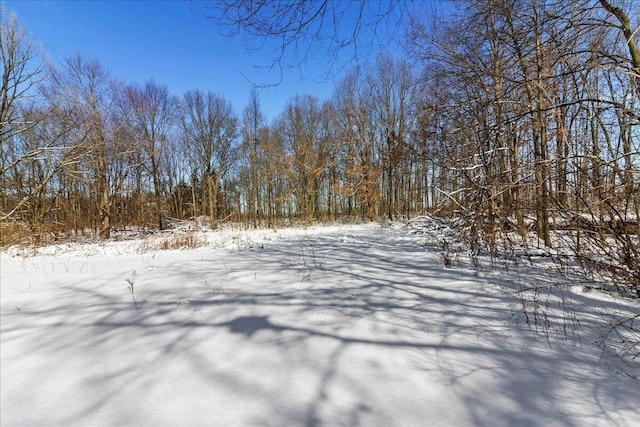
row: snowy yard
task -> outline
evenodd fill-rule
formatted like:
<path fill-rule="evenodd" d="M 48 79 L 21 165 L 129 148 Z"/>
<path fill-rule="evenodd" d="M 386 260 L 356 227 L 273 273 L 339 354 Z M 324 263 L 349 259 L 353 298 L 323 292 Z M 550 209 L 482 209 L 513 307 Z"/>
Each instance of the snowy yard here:
<path fill-rule="evenodd" d="M 638 301 L 623 300 L 596 290 L 584 293 L 580 286 L 566 288 L 579 326 L 579 343 L 574 344 L 576 331 L 564 334 L 572 339 L 533 333 L 525 323 L 514 289 L 556 276 L 552 269 L 525 265 L 493 269 L 444 268 L 440 252 L 424 243 L 424 237 L 400 225 L 385 227 L 373 224 L 293 230 L 209 233 L 210 245 L 198 249 L 137 252 L 141 242 L 132 241 L 50 247 L 32 256 L 1 253 L 1 426 L 429 426 L 640 425 L 640 382 L 620 373 L 613 358 L 602 357 L 602 350 L 593 344 L 608 324 L 599 311 L 626 314 L 638 310 Z"/>

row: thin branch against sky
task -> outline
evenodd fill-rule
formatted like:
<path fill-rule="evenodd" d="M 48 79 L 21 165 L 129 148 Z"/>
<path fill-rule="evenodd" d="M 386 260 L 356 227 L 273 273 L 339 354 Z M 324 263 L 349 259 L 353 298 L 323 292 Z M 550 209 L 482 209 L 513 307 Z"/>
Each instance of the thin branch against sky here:
<path fill-rule="evenodd" d="M 309 93 L 322 99 L 330 97 L 336 80 L 347 70 L 370 63 L 383 49 L 401 56 L 400 44 L 392 41 L 403 35 L 400 23 L 407 10 L 401 2 L 357 2 L 329 2 L 330 8 L 325 9 L 324 22 L 314 23 L 313 32 L 300 33 L 290 41 L 257 36 L 251 32 L 228 37 L 229 27 L 223 28 L 205 17 L 198 3 L 150 1 L 140 2 L 68 2 L 60 1 L 38 2 L 4 1 L 5 8 L 16 12 L 36 41 L 41 42 L 54 64 L 59 64 L 67 57 L 77 54 L 98 60 L 120 80 L 141 83 L 150 79 L 166 85 L 172 93 L 178 95 L 195 88 L 216 92 L 228 98 L 239 112 L 247 102 L 253 86 L 263 87 L 260 93 L 267 116 L 272 119 L 281 112 L 288 99 L 296 94 Z"/>

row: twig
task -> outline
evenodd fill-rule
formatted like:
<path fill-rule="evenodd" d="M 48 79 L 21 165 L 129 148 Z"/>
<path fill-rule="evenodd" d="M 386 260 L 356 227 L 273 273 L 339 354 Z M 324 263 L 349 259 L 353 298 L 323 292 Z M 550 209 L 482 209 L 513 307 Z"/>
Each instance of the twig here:
<path fill-rule="evenodd" d="M 137 302 L 135 298 L 134 287 L 136 272 L 134 269 L 131 276 L 125 280 L 129 283 L 128 288 L 130 291 L 133 299 L 134 305 L 136 310 L 138 310 L 138 306 Z"/>

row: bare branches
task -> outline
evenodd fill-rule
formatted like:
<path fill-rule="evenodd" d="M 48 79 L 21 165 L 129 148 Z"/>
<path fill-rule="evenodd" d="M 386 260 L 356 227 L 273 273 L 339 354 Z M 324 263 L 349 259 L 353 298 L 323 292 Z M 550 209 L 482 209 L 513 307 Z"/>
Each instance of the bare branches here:
<path fill-rule="evenodd" d="M 192 176 L 196 179 L 196 173 L 206 189 L 204 195 L 208 209 L 211 227 L 215 229 L 218 216 L 218 200 L 221 183 L 233 165 L 235 152 L 235 143 L 238 127 L 238 120 L 229 101 L 218 95 L 209 92 L 205 93 L 199 90 L 194 90 L 186 93 L 183 98 L 182 107 L 181 127 L 182 137 L 192 161 Z"/>
<path fill-rule="evenodd" d="M 43 68 L 43 62 L 40 49 L 32 40 L 14 13 L 7 13 L 0 5 L 0 61 L 2 65 L 2 86 L 0 90 L 0 144 L 16 134 L 33 125 L 32 121 L 22 120 L 18 114 L 17 107 L 20 102 L 27 99 L 34 87 L 38 84 Z"/>
<path fill-rule="evenodd" d="M 274 60 L 264 68 L 279 70 L 281 80 L 285 68 L 303 68 L 310 65 L 323 67 L 326 78 L 334 77 L 345 68 L 368 60 L 369 55 L 388 45 L 390 39 L 401 31 L 401 25 L 411 3 L 399 0 L 384 2 L 361 0 L 307 0 L 291 2 L 272 0 L 255 1 L 249 0 L 224 0 L 212 3 L 201 1 L 194 2 L 204 15 L 226 30 L 224 34 L 228 36 L 243 35 L 249 50 L 260 50 L 274 44 Z"/>
<path fill-rule="evenodd" d="M 630 55 L 630 60 L 632 67 L 638 78 L 640 78 L 640 50 L 635 40 L 636 32 L 639 30 L 632 31 L 629 17 L 625 11 L 621 8 L 613 5 L 607 0 L 600 0 L 600 3 L 605 10 L 616 17 L 620 25 L 620 29 L 624 35 L 626 43 L 627 43 Z"/>

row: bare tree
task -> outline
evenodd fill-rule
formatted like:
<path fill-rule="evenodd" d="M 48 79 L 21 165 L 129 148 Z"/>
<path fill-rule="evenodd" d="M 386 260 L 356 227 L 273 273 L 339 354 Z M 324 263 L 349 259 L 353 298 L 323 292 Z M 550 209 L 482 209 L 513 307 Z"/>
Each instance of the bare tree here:
<path fill-rule="evenodd" d="M 342 178 L 341 192 L 346 199 L 346 211 L 349 216 L 358 211 L 363 219 L 374 219 L 379 209 L 379 203 L 381 196 L 379 189 L 380 170 L 376 150 L 376 130 L 371 112 L 369 108 L 368 89 L 363 80 L 356 71 L 351 71 L 335 87 L 334 102 L 337 113 L 337 136 L 341 144 L 339 155 Z"/>
<path fill-rule="evenodd" d="M 29 109 L 27 103 L 34 94 L 34 88 L 41 79 L 43 68 L 42 51 L 33 41 L 14 13 L 9 13 L 4 9 L 4 5 L 0 5 L 0 60 L 2 67 L 2 84 L 0 91 L 0 185 L 4 190 L 8 187 L 7 176 L 11 171 L 18 167 L 21 162 L 28 161 L 42 155 L 44 147 L 30 147 L 26 150 L 21 150 L 14 145 L 20 144 L 16 138 L 31 128 L 42 119 L 45 111 L 37 109 Z M 9 206 L 6 191 L 1 191 L 0 218 L 3 222 L 10 218 L 22 202 Z M 28 110 L 31 112 L 28 116 L 21 113 Z"/>
<path fill-rule="evenodd" d="M 373 115 L 374 125 L 378 133 L 376 140 L 381 158 L 384 179 L 383 186 L 385 194 L 385 209 L 387 217 L 392 220 L 400 213 L 404 176 L 402 168 L 408 157 L 408 136 L 412 120 L 412 102 L 411 97 L 413 84 L 413 77 L 406 62 L 402 61 L 396 61 L 390 54 L 381 54 L 378 59 L 374 70 L 366 76 L 369 89 L 368 109 Z"/>
<path fill-rule="evenodd" d="M 0 91 L 0 144 L 34 124 L 34 120 L 24 120 L 19 116 L 18 105 L 34 95 L 32 89 L 40 82 L 43 69 L 42 51 L 33 41 L 14 13 L 7 13 L 4 6 L 0 6 L 0 58 L 2 66 L 2 85 Z"/>
<path fill-rule="evenodd" d="M 247 210 L 249 215 L 249 219 L 256 228 L 264 213 L 262 205 L 263 193 L 261 174 L 261 169 L 265 166 L 264 162 L 263 141 L 260 140 L 261 136 L 261 130 L 265 125 L 265 117 L 261 110 L 260 102 L 256 88 L 254 87 L 251 92 L 249 102 L 243 112 L 243 119 L 241 128 L 242 140 L 242 146 L 245 159 L 248 160 L 249 175 L 247 198 Z"/>
<path fill-rule="evenodd" d="M 616 18 L 618 25 L 614 25 L 614 27 L 618 27 L 624 36 L 624 40 L 628 48 L 630 57 L 629 61 L 631 65 L 631 70 L 635 75 L 635 79 L 640 79 L 640 50 L 638 47 L 636 40 L 638 30 L 633 28 L 628 13 L 621 7 L 616 6 L 608 0 L 600 0 L 600 3 L 605 10 Z M 639 12 L 637 8 L 635 12 Z"/>
<path fill-rule="evenodd" d="M 77 170 L 83 179 L 90 183 L 91 193 L 95 208 L 94 215 L 101 238 L 109 238 L 112 224 L 112 208 L 113 196 L 119 192 L 130 170 L 133 148 L 131 142 L 124 133 L 127 124 L 124 117 L 116 110 L 117 95 L 121 95 L 123 91 L 99 62 L 85 59 L 80 56 L 67 58 L 61 70 L 52 68 L 46 90 L 47 95 L 56 108 L 73 124 L 71 131 L 74 147 L 83 151 L 85 160 L 85 170 Z"/>
<path fill-rule="evenodd" d="M 232 167 L 235 160 L 235 156 L 238 121 L 230 102 L 218 95 L 209 92 L 205 93 L 199 90 L 186 92 L 183 98 L 183 110 L 181 120 L 182 135 L 192 161 L 194 174 L 198 175 L 205 187 L 206 203 L 212 229 L 217 226 L 218 214 L 218 201 L 221 184 Z"/>
<path fill-rule="evenodd" d="M 163 154 L 167 147 L 169 134 L 177 118 L 175 111 L 176 101 L 170 96 L 167 88 L 152 81 L 148 81 L 142 86 L 129 85 L 126 89 L 127 107 L 128 111 L 124 113 L 130 115 L 131 129 L 133 138 L 137 141 L 137 147 L 142 156 L 140 166 L 151 176 L 155 201 L 155 214 L 158 228 L 163 229 L 163 199 L 162 170 Z"/>
<path fill-rule="evenodd" d="M 293 188 L 296 202 L 296 215 L 310 222 L 317 216 L 319 208 L 319 191 L 324 177 L 325 179 L 326 141 L 323 137 L 323 131 L 321 115 L 321 107 L 317 99 L 309 94 L 295 97 L 289 101 L 285 110 L 278 120 L 276 129 L 288 152 L 290 164 L 290 182 Z"/>

